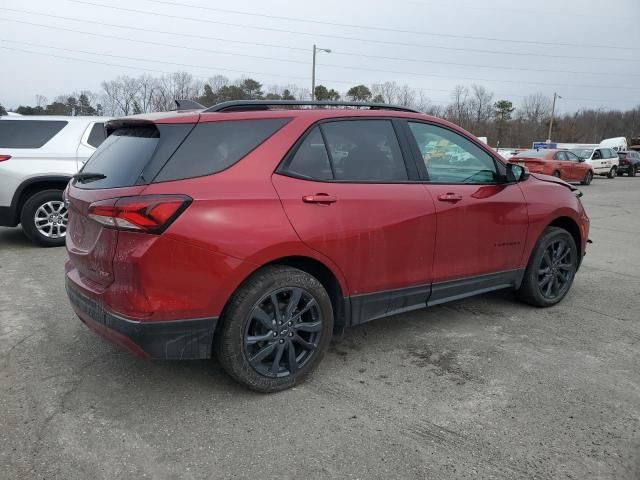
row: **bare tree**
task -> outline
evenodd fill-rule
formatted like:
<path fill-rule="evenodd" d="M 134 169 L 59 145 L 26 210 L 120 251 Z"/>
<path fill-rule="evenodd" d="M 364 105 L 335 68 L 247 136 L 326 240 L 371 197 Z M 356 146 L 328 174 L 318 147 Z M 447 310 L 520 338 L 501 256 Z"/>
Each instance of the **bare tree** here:
<path fill-rule="evenodd" d="M 456 85 L 451 94 L 452 103 L 447 108 L 447 117 L 455 123 L 465 128 L 469 127 L 470 108 L 469 95 L 469 89 L 462 85 Z"/>
<path fill-rule="evenodd" d="M 471 89 L 471 97 L 469 103 L 469 107 L 472 113 L 472 123 L 475 130 L 490 120 L 493 112 L 493 94 L 488 91 L 485 87 L 474 84 Z"/>

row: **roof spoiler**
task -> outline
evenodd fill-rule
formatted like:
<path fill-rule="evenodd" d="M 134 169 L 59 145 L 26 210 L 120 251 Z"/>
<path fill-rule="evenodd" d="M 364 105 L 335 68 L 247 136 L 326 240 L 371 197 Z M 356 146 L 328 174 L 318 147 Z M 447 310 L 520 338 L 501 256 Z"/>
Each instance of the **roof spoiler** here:
<path fill-rule="evenodd" d="M 206 107 L 195 101 L 188 99 L 175 99 L 174 101 L 176 105 L 176 110 L 182 111 L 189 110 L 202 110 L 206 108 Z"/>

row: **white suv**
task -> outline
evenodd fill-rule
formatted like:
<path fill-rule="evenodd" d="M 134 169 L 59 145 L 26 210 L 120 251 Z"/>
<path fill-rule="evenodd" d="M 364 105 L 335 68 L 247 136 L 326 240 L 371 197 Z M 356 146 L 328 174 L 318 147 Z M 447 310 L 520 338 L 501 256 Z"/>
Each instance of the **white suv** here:
<path fill-rule="evenodd" d="M 104 123 L 108 119 L 104 117 L 26 116 L 1 116 L 0 121 L 0 226 L 14 227 L 21 223 L 24 232 L 31 240 L 42 246 L 60 246 L 64 244 L 66 232 L 67 212 L 62 199 L 62 193 L 68 182 L 105 138 Z"/>
<path fill-rule="evenodd" d="M 578 148 L 569 150 L 592 166 L 594 173 L 600 175 L 605 175 L 611 178 L 615 178 L 619 163 L 619 159 L 616 151 L 611 148 L 598 147 L 594 149 L 588 148 Z"/>

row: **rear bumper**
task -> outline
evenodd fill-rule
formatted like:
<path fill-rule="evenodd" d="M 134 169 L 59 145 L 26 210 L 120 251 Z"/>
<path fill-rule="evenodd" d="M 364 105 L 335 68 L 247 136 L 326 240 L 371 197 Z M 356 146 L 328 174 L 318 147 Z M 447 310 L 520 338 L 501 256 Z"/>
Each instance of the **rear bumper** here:
<path fill-rule="evenodd" d="M 162 321 L 150 322 L 131 320 L 108 311 L 97 301 L 82 293 L 67 275 L 66 280 L 66 288 L 69 299 L 74 310 L 79 317 L 91 330 L 113 343 L 139 356 L 152 359 L 171 360 L 205 359 L 211 358 L 213 337 L 218 318 L 206 318 L 172 321 Z"/>

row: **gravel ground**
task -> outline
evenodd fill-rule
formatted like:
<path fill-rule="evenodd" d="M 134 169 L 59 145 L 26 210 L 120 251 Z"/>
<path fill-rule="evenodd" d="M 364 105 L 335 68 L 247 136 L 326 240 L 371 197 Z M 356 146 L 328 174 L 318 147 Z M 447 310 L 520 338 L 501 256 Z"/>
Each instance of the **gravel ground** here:
<path fill-rule="evenodd" d="M 637 480 L 640 476 L 640 248 L 640 179 L 623 177 L 611 180 L 597 178 L 582 197 L 592 219 L 592 244 L 570 294 L 559 306 L 541 311 L 515 302 L 509 292 L 491 294 L 366 324 L 346 331 L 342 338 L 336 339 L 316 374 L 303 386 L 275 395 L 252 394 L 233 383 L 214 362 L 150 362 L 137 359 L 114 348 L 87 330 L 73 315 L 63 288 L 64 249 L 33 248 L 18 229 L 0 229 L 0 475 L 2 479 L 225 478 L 430 478 L 575 478 L 608 478 Z"/>

